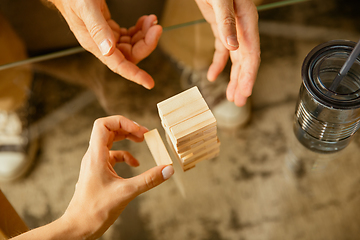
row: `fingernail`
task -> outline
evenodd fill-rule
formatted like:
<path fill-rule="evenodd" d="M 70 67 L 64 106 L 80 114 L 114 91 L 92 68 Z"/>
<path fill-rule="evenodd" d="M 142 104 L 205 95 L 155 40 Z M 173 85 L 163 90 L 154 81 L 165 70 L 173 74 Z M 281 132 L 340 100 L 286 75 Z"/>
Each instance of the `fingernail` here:
<path fill-rule="evenodd" d="M 235 47 L 238 47 L 239 45 L 238 40 L 237 42 L 237 37 L 236 35 L 232 35 L 227 37 L 227 41 L 228 45 Z"/>
<path fill-rule="evenodd" d="M 164 180 L 170 179 L 169 178 L 174 174 L 174 170 L 172 166 L 170 165 L 166 166 L 162 171 L 162 173 Z"/>
<path fill-rule="evenodd" d="M 99 49 L 101 51 L 102 55 L 106 55 L 110 52 L 111 46 L 111 42 L 107 39 L 106 39 L 100 44 Z"/>
<path fill-rule="evenodd" d="M 155 25 L 158 24 L 158 20 L 156 20 L 151 24 Z"/>
<path fill-rule="evenodd" d="M 137 126 L 141 127 L 140 126 L 137 122 L 133 121 L 133 124 L 134 122 Z"/>

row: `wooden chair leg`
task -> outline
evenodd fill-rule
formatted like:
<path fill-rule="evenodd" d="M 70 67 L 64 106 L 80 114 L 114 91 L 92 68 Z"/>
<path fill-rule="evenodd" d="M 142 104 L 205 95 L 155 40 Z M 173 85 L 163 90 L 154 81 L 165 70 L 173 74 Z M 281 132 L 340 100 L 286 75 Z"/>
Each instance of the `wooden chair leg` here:
<path fill-rule="evenodd" d="M 29 230 L 27 226 L 18 214 L 1 190 L 0 191 L 0 240 L 7 239 L 14 237 Z"/>

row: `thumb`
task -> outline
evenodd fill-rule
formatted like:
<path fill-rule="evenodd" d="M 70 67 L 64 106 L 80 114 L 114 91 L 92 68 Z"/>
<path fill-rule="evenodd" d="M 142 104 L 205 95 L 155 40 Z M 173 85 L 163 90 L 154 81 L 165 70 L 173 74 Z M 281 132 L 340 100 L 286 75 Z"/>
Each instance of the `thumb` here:
<path fill-rule="evenodd" d="M 236 21 L 233 0 L 229 0 L 221 1 L 218 0 L 213 2 L 218 6 L 213 8 L 214 10 L 216 20 L 220 37 L 225 47 L 229 50 L 236 50 L 239 46 L 238 39 L 237 41 Z"/>
<path fill-rule="evenodd" d="M 82 19 L 91 37 L 98 47 L 102 55 L 106 56 L 110 56 L 114 52 L 115 48 L 115 38 L 111 28 L 105 18 L 101 11 L 100 7 L 93 4 L 90 6 L 88 6 L 87 10 L 83 12 Z"/>
<path fill-rule="evenodd" d="M 137 187 L 137 195 L 138 195 L 147 191 L 157 186 L 165 181 L 171 177 L 174 173 L 174 171 L 173 166 L 169 165 L 166 166 L 164 165 L 160 166 L 159 166 L 152 168 L 145 172 L 141 174 L 130 179 L 128 180 L 130 181 L 132 185 Z"/>

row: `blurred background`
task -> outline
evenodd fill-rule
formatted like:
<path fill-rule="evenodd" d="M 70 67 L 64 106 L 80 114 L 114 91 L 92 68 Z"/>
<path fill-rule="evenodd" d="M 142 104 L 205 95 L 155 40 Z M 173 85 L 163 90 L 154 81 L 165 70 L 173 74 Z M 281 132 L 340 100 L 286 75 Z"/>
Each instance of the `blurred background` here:
<path fill-rule="evenodd" d="M 304 58 L 316 45 L 335 39 L 345 39 L 357 42 L 360 37 L 360 2 L 355 0 L 337 0 L 283 1 L 260 0 L 255 2 L 259 7 L 259 25 L 262 61 L 252 95 L 247 105 L 232 120 L 232 125 L 222 125 L 220 119 L 234 117 L 231 110 L 219 113 L 218 137 L 221 143 L 220 154 L 217 158 L 199 163 L 195 168 L 184 173 L 177 167 L 173 179 L 133 200 L 115 223 L 100 239 L 140 239 L 144 240 L 175 239 L 223 240 L 282 239 L 358 239 L 360 235 L 360 184 L 359 166 L 360 139 L 357 135 L 346 149 L 335 155 L 319 156 L 302 148 L 294 138 L 292 129 L 295 107 L 301 82 L 300 72 Z M 155 88 L 149 91 L 113 73 L 91 54 L 81 50 L 63 18 L 56 10 L 39 0 L 1 0 L 0 65 L 76 48 L 77 53 L 0 71 L 0 112 L 4 117 L 0 117 L 1 131 L 7 134 L 15 127 L 26 141 L 29 169 L 23 177 L 14 181 L 1 181 L 0 188 L 28 226 L 34 228 L 53 221 L 62 215 L 71 199 L 78 176 L 81 160 L 87 148 L 93 122 L 98 118 L 114 114 L 123 115 L 151 129 L 157 128 L 165 141 L 164 134 L 155 104 L 197 84 L 213 112 L 225 99 L 225 90 L 229 77 L 230 61 L 224 72 L 212 85 L 204 78 L 213 54 L 213 40 L 209 26 L 201 21 L 202 17 L 193 0 L 159 0 L 145 1 L 107 0 L 108 5 L 114 19 L 123 27 L 131 27 L 143 14 L 156 14 L 164 30 L 158 48 L 138 65 L 155 78 Z M 142 173 L 155 165 L 146 144 L 123 141 L 115 144 L 114 148 L 130 151 L 141 163 L 139 168 L 131 168 L 121 163 L 116 166 L 117 174 L 126 178 Z M 289 3 L 278 7 L 278 2 Z M 15 100 L 9 100 L 17 92 Z M 12 83 L 7 86 L 5 79 Z M 300 151 L 301 158 L 295 155 Z"/>

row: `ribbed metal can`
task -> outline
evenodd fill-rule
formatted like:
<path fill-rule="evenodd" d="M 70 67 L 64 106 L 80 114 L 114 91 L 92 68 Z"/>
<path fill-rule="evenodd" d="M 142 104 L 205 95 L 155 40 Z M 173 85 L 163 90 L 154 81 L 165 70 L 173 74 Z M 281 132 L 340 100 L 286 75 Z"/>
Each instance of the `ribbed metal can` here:
<path fill-rule="evenodd" d="M 352 136 L 356 133 L 360 126 L 360 57 L 357 58 L 347 74 L 334 91 L 330 87 L 333 81 L 353 49 L 356 43 L 345 40 L 333 40 L 320 45 L 314 48 L 306 57 L 303 63 L 302 70 L 302 82 L 296 107 L 294 125 L 294 131 L 297 138 L 304 146 L 314 151 L 325 153 L 335 152 L 343 149 L 350 143 Z"/>

